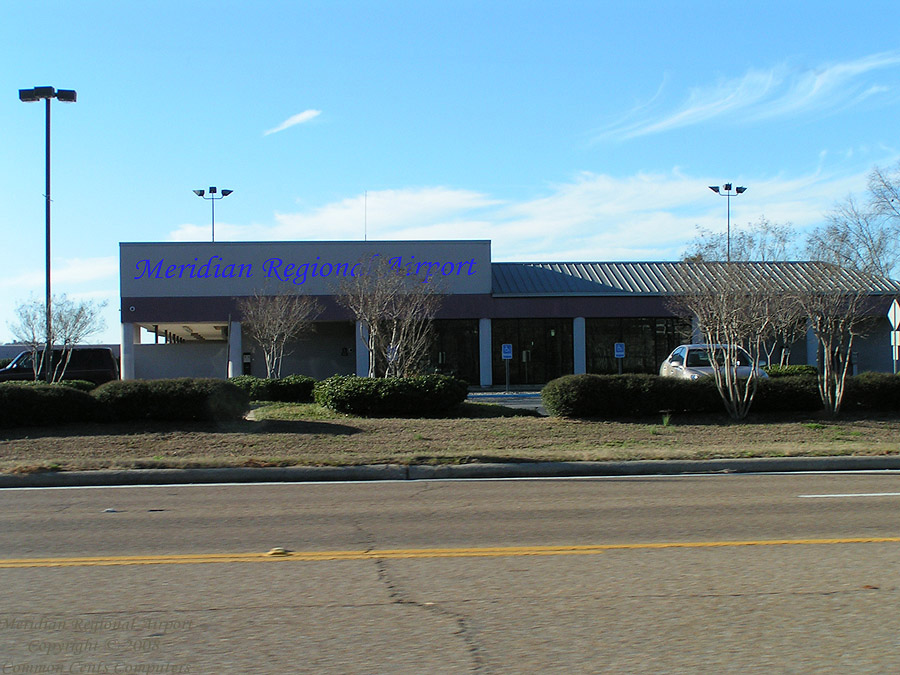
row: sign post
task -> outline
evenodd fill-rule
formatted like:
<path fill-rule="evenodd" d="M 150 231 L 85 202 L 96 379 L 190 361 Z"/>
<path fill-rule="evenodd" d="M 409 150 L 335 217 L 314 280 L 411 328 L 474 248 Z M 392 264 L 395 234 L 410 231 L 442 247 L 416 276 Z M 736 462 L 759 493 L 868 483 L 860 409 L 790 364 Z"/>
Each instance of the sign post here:
<path fill-rule="evenodd" d="M 506 393 L 509 393 L 510 379 L 510 363 L 513 357 L 513 347 L 511 343 L 503 343 L 501 346 L 501 353 L 505 366 Z"/>
<path fill-rule="evenodd" d="M 615 357 L 617 361 L 618 367 L 618 374 L 622 375 L 623 369 L 623 361 L 625 357 L 625 343 L 619 342 L 614 343 L 614 351 Z"/>
<path fill-rule="evenodd" d="M 900 359 L 900 302 L 895 298 L 887 314 L 892 326 L 891 339 L 893 373 L 897 375 L 897 364 Z"/>

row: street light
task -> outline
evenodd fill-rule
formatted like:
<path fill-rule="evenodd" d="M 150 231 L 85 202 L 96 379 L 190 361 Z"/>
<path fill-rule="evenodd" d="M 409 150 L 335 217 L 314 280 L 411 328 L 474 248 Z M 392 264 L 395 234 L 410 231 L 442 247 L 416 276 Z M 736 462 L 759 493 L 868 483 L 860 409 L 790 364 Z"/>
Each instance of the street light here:
<path fill-rule="evenodd" d="M 746 191 L 747 187 L 735 187 L 732 194 L 732 183 L 727 183 L 721 186 L 721 190 L 725 191 L 724 193 L 720 191 L 720 186 L 709 186 L 710 189 L 721 196 L 727 196 L 727 260 L 729 263 L 731 259 L 730 254 L 730 197 L 739 195 Z"/>
<path fill-rule="evenodd" d="M 44 356 L 43 360 L 46 364 L 46 381 L 50 382 L 52 378 L 51 276 L 51 226 L 50 151 L 51 127 L 50 102 L 53 97 L 64 102 L 76 102 L 77 96 L 75 90 L 57 90 L 52 87 L 47 86 L 19 90 L 19 97 L 21 102 L 35 102 L 42 99 L 46 101 L 45 112 L 45 219 L 46 257 L 45 265 L 46 285 L 45 307 L 46 313 L 46 338 Z"/>
<path fill-rule="evenodd" d="M 193 191 L 196 195 L 206 200 L 211 201 L 212 217 L 212 241 L 215 242 L 215 202 L 233 193 L 233 190 L 226 189 L 222 189 L 217 197 L 217 188 L 213 186 L 208 188 L 208 196 L 206 196 L 206 191 L 201 189 Z"/>

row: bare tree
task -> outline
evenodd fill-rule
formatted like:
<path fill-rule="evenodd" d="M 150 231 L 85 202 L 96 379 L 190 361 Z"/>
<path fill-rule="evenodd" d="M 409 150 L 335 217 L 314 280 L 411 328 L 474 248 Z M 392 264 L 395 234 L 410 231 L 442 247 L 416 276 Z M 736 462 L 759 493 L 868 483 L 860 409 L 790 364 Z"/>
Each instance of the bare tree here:
<path fill-rule="evenodd" d="M 434 281 L 423 281 L 421 277 L 407 275 L 404 270 L 393 267 L 378 257 L 362 264 L 364 270 L 359 274 L 342 279 L 338 292 L 338 302 L 350 311 L 365 328 L 363 335 L 369 358 L 368 377 L 374 377 L 381 371 L 386 377 L 395 376 L 406 377 L 420 373 L 424 367 L 432 336 L 432 321 L 438 310 L 443 298 Z"/>
<path fill-rule="evenodd" d="M 773 294 L 770 299 L 771 304 L 770 315 L 772 326 L 771 333 L 765 344 L 766 360 L 769 365 L 774 363 L 774 352 L 778 349 L 778 365 L 783 366 L 789 365 L 793 345 L 806 337 L 808 329 L 805 310 L 796 293 L 785 292 L 780 294 Z"/>
<path fill-rule="evenodd" d="M 32 354 L 32 364 L 35 382 L 39 379 L 41 373 L 45 372 L 44 367 L 44 351 L 40 349 L 46 338 L 46 313 L 44 303 L 34 300 L 21 302 L 15 308 L 16 322 L 7 324 L 16 341 L 20 342 L 27 346 Z M 55 299 L 51 305 L 55 305 Z"/>
<path fill-rule="evenodd" d="M 797 243 L 797 234 L 790 224 L 777 224 L 762 216 L 756 222 L 732 231 L 731 260 L 746 262 L 781 262 L 797 258 L 799 254 Z M 778 362 L 782 365 L 789 364 L 791 345 L 806 335 L 805 315 L 794 294 L 768 291 L 759 300 L 765 303 L 769 326 L 761 352 L 766 354 L 766 362 L 772 363 L 775 350 L 780 348 Z M 684 259 L 688 262 L 720 262 L 726 260 L 728 246 L 726 234 L 698 228 L 698 236 L 691 242 Z"/>
<path fill-rule="evenodd" d="M 31 351 L 35 380 L 39 379 L 40 374 L 50 372 L 49 382 L 63 381 L 74 347 L 105 328 L 105 323 L 100 312 L 106 304 L 89 301 L 74 301 L 64 294 L 58 297 L 54 296 L 51 302 L 51 343 L 60 347 L 58 361 L 54 354 L 45 354 L 46 328 L 46 313 L 44 303 L 34 300 L 20 303 L 16 308 L 17 322 L 9 325 L 15 339 L 27 345 Z"/>
<path fill-rule="evenodd" d="M 807 241 L 807 247 L 813 259 L 822 260 L 860 271 L 874 276 L 891 277 L 896 273 L 900 264 L 900 163 L 892 169 L 873 168 L 868 177 L 868 188 L 864 198 L 858 199 L 851 195 L 835 205 L 826 215 L 826 224 L 812 232 Z"/>
<path fill-rule="evenodd" d="M 821 260 L 876 276 L 890 277 L 900 260 L 900 243 L 898 239 L 898 230 L 890 216 L 886 214 L 888 206 L 874 208 L 872 203 L 860 205 L 852 196 L 835 205 L 826 216 L 826 224 L 811 232 L 806 243 L 811 259 Z"/>
<path fill-rule="evenodd" d="M 742 347 L 746 347 L 755 361 L 762 352 L 765 338 L 772 331 L 771 306 L 776 295 L 771 286 L 759 275 L 753 273 L 746 263 L 695 263 L 682 267 L 680 283 L 682 292 L 672 300 L 672 309 L 678 314 L 695 317 L 706 343 L 718 346 L 710 356 L 714 364 L 713 373 L 717 388 L 729 415 L 735 419 L 742 419 L 748 414 L 758 387 L 759 371 L 753 366 L 748 377 L 738 377 Z"/>
<path fill-rule="evenodd" d="M 322 311 L 321 304 L 313 297 L 293 294 L 265 295 L 258 293 L 254 295 L 239 299 L 237 305 L 249 334 L 263 349 L 268 379 L 281 377 L 283 357 L 292 352 L 286 351 L 288 343 L 311 329 L 313 321 Z"/>
<path fill-rule="evenodd" d="M 897 221 L 900 221 L 900 163 L 891 170 L 887 170 L 875 167 L 869 175 L 868 188 L 870 199 L 870 209 L 878 214 L 895 220 L 893 228 L 897 228 Z"/>
<path fill-rule="evenodd" d="M 885 278 L 897 262 L 898 251 L 896 242 L 892 240 L 884 220 L 875 212 L 862 210 L 850 197 L 829 214 L 828 223 L 812 232 L 808 239 L 808 253 L 827 264 L 815 273 L 807 288 L 800 293 L 799 297 L 819 345 L 819 391 L 825 408 L 834 416 L 840 412 L 847 375 L 850 371 L 852 349 L 856 339 L 865 335 L 872 327 L 870 291 L 878 284 L 877 277 Z"/>
<path fill-rule="evenodd" d="M 848 276 L 833 268 L 821 268 L 806 290 L 799 297 L 810 322 L 810 328 L 817 338 L 820 364 L 818 378 L 819 392 L 825 409 L 831 414 L 838 415 L 842 404 L 847 376 L 850 372 L 852 350 L 856 339 L 865 336 L 872 326 L 870 290 L 871 284 L 866 283 L 861 275 L 855 277 L 857 281 L 848 283 Z"/>
<path fill-rule="evenodd" d="M 731 261 L 755 261 L 760 262 L 783 261 L 793 258 L 796 253 L 796 234 L 791 225 L 774 223 L 762 216 L 754 223 L 750 223 L 744 228 L 733 228 L 731 235 Z M 683 259 L 689 262 L 707 262 L 726 261 L 728 248 L 727 233 L 713 231 L 697 227 L 697 236 L 691 241 Z"/>

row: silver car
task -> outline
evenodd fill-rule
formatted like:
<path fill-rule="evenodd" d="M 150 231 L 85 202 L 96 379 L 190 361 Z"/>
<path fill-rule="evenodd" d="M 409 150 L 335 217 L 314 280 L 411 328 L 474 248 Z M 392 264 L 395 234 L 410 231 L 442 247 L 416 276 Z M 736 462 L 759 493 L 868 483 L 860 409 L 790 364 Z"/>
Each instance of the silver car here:
<path fill-rule="evenodd" d="M 724 350 L 728 349 L 728 345 L 692 344 L 678 346 L 661 365 L 659 371 L 661 376 L 695 380 L 699 378 L 713 374 L 713 366 L 714 360 L 721 366 L 724 360 Z M 738 357 L 737 376 L 742 377 L 749 377 L 755 367 L 757 377 L 764 378 L 769 376 L 760 368 L 765 363 L 755 363 L 749 353 L 741 347 L 737 347 Z"/>

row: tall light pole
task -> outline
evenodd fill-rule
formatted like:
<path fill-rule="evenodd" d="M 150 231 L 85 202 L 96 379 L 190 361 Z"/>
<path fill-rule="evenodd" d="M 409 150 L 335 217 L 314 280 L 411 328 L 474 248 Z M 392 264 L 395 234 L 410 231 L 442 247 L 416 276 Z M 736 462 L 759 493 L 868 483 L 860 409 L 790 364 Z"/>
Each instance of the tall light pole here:
<path fill-rule="evenodd" d="M 196 195 L 206 200 L 211 201 L 212 217 L 212 241 L 215 242 L 215 202 L 233 193 L 233 190 L 223 189 L 221 191 L 217 197 L 217 187 L 212 186 L 208 188 L 208 196 L 206 196 L 206 191 L 199 189 L 193 191 Z"/>
<path fill-rule="evenodd" d="M 731 262 L 730 245 L 730 197 L 739 195 L 746 191 L 747 187 L 735 187 L 732 194 L 732 183 L 727 183 L 721 186 L 721 190 L 725 191 L 724 193 L 720 191 L 720 186 L 709 186 L 710 189 L 721 196 L 727 196 L 727 261 Z"/>
<path fill-rule="evenodd" d="M 45 224 L 46 254 L 45 266 L 46 282 L 45 309 L 46 337 L 44 355 L 42 361 L 46 366 L 45 378 L 48 383 L 52 378 L 52 333 L 51 290 L 51 205 L 50 172 L 51 108 L 50 104 L 52 97 L 64 102 L 76 102 L 77 95 L 74 90 L 57 90 L 52 87 L 45 86 L 28 89 L 19 89 L 19 95 L 20 101 L 25 102 L 46 101 L 45 112 Z"/>

